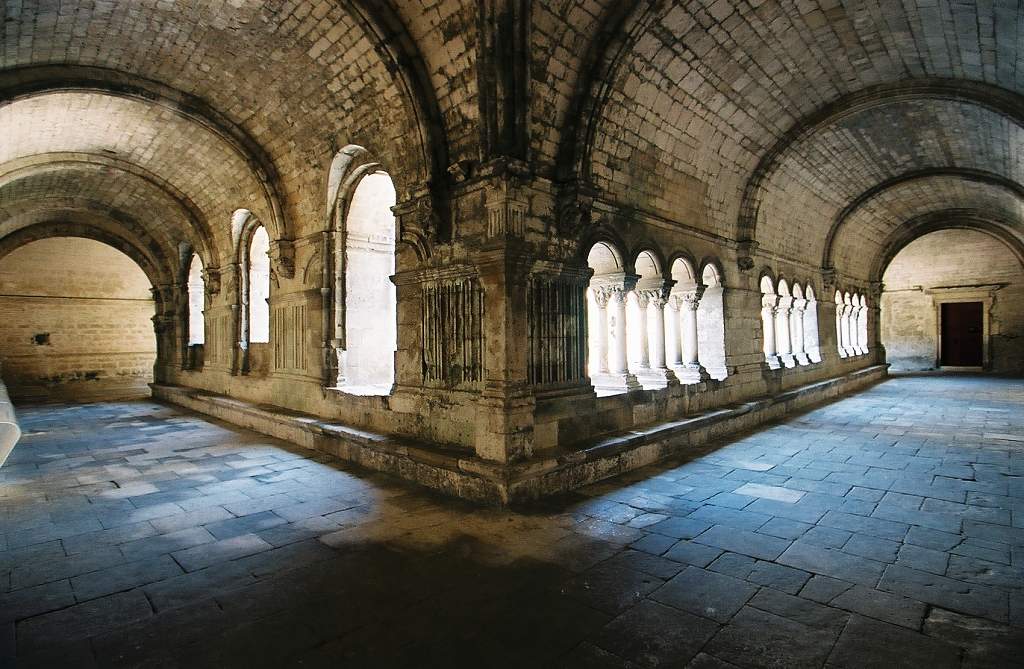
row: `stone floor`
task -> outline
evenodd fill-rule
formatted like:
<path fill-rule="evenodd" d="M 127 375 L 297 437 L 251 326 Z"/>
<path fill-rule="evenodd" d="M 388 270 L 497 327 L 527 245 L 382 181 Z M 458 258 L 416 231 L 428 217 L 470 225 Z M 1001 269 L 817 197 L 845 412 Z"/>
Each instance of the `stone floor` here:
<path fill-rule="evenodd" d="M 1024 648 L 1024 382 L 994 378 L 900 378 L 788 421 L 708 448 L 685 459 L 591 487 L 571 497 L 518 513 L 469 507 L 321 458 L 271 439 L 150 402 L 21 408 L 25 436 L 0 475 L 0 666 L 98 666 L 609 667 L 637 666 L 750 667 L 1018 667 Z"/>

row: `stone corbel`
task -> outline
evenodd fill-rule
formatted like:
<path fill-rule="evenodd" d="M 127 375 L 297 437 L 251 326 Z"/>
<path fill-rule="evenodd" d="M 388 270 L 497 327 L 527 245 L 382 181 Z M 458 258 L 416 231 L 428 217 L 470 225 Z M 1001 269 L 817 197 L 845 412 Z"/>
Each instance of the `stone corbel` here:
<path fill-rule="evenodd" d="M 742 271 L 749 271 L 755 267 L 755 257 L 759 246 L 758 242 L 751 240 L 746 240 L 739 242 L 737 249 L 737 266 Z"/>
<path fill-rule="evenodd" d="M 277 240 L 270 243 L 270 258 L 275 275 L 280 278 L 290 279 L 294 277 L 295 273 L 295 254 L 294 243 L 290 240 Z"/>
<path fill-rule="evenodd" d="M 392 209 L 396 218 L 400 242 L 411 246 L 420 260 L 430 257 L 433 244 L 439 234 L 441 222 L 434 206 L 433 198 L 428 191 L 423 191 L 411 199 L 396 205 Z"/>
<path fill-rule="evenodd" d="M 822 268 L 821 274 L 822 276 L 823 298 L 827 296 L 829 301 L 831 301 L 836 291 L 837 281 L 837 274 L 835 268 L 830 267 Z"/>
<path fill-rule="evenodd" d="M 207 295 L 212 296 L 218 295 L 221 290 L 221 273 L 219 268 L 208 268 L 204 270 L 204 280 Z"/>
<path fill-rule="evenodd" d="M 577 239 L 591 223 L 593 214 L 593 206 L 596 195 L 596 191 L 591 187 L 578 183 L 564 185 L 557 197 L 555 208 L 556 219 L 555 226 L 558 234 L 568 239 Z"/>

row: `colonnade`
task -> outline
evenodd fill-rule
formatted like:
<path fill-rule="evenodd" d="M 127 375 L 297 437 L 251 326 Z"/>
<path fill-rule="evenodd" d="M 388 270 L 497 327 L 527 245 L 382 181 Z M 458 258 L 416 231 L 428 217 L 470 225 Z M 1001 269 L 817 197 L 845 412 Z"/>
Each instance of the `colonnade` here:
<path fill-rule="evenodd" d="M 783 278 L 776 283 L 766 276 L 761 278 L 762 308 L 761 312 L 763 335 L 763 349 L 766 362 L 771 369 L 790 368 L 821 362 L 818 330 L 817 303 L 812 288 L 807 286 L 806 291 L 797 283 L 792 290 Z"/>
<path fill-rule="evenodd" d="M 836 311 L 837 346 L 840 357 L 846 358 L 869 353 L 868 336 L 868 309 L 865 297 L 858 293 L 841 293 L 837 291 L 835 295 Z"/>

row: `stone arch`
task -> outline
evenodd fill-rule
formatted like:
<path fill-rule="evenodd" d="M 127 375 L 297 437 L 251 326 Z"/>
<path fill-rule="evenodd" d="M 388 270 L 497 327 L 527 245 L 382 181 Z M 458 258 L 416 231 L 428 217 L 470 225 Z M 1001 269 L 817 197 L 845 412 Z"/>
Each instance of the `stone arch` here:
<path fill-rule="evenodd" d="M 395 374 L 394 359 L 397 348 L 397 298 L 395 284 L 390 280 L 396 269 L 396 221 L 393 211 L 397 195 L 391 175 L 371 161 L 354 169 L 337 194 L 333 274 L 334 280 L 333 321 L 335 338 L 332 342 L 337 360 L 336 385 L 353 393 L 385 395 L 390 393 Z"/>
<path fill-rule="evenodd" d="M 826 269 L 834 269 L 835 244 L 840 232 L 846 223 L 862 208 L 878 196 L 890 190 L 913 182 L 926 180 L 938 177 L 954 177 L 967 181 L 990 185 L 1012 193 L 1024 204 L 1024 186 L 1014 181 L 996 173 L 964 168 L 935 168 L 915 171 L 882 182 L 861 194 L 847 205 L 835 218 L 826 237 L 822 259 L 822 267 Z"/>
<path fill-rule="evenodd" d="M 736 239 L 741 242 L 756 242 L 761 201 L 765 192 L 765 185 L 780 165 L 789 148 L 818 131 L 857 113 L 897 102 L 928 99 L 949 100 L 977 105 L 1011 118 L 1019 125 L 1024 125 L 1024 97 L 995 85 L 972 81 L 936 78 L 920 78 L 872 86 L 837 99 L 798 121 L 763 154 L 744 187 L 739 213 Z"/>
<path fill-rule="evenodd" d="M 94 66 L 64 65 L 58 66 L 42 65 L 13 68 L 0 74 L 0 107 L 19 100 L 55 92 L 72 91 L 96 92 L 112 96 L 132 99 L 159 106 L 212 132 L 245 161 L 260 184 L 267 204 L 276 238 L 292 239 L 292 227 L 285 217 L 281 192 L 280 177 L 274 164 L 260 144 L 242 128 L 200 99 L 161 83 L 116 70 Z"/>
<path fill-rule="evenodd" d="M 246 373 L 251 369 L 251 344 L 256 344 L 269 343 L 269 303 L 265 310 L 262 304 L 255 306 L 255 315 L 259 320 L 258 324 L 253 322 L 254 303 L 259 300 L 270 298 L 271 272 L 269 250 L 271 241 L 269 234 L 262 222 L 248 210 L 238 209 L 232 217 L 233 235 L 237 230 L 236 259 L 235 266 L 237 270 L 236 284 L 237 324 L 237 341 L 240 351 L 239 371 Z M 265 268 L 261 260 L 259 266 L 253 267 L 253 252 L 254 242 L 258 244 L 257 252 L 262 253 L 264 239 L 268 250 Z M 259 286 L 253 286 L 254 278 L 259 281 Z"/>
<path fill-rule="evenodd" d="M 154 288 L 170 284 L 173 274 L 165 259 L 153 258 L 145 245 L 120 234 L 86 223 L 63 220 L 47 220 L 20 228 L 0 238 L 0 258 L 29 243 L 55 237 L 68 237 L 90 239 L 107 245 L 123 253 L 134 261 L 144 272 Z"/>
<path fill-rule="evenodd" d="M 41 176 L 62 170 L 85 171 L 106 175 L 106 171 L 115 170 L 121 178 L 138 179 L 148 187 L 161 194 L 181 210 L 181 215 L 195 235 L 197 251 L 203 256 L 205 266 L 215 268 L 220 266 L 220 254 L 207 218 L 200 208 L 183 192 L 165 179 L 143 167 L 116 157 L 96 154 L 68 153 L 51 153 L 35 155 L 9 162 L 0 168 L 0 189 L 21 179 Z"/>
<path fill-rule="evenodd" d="M 979 211 L 954 209 L 929 213 L 906 222 L 894 231 L 882 244 L 882 250 L 873 264 L 869 279 L 873 282 L 881 282 L 885 270 L 899 252 L 911 242 L 927 233 L 949 229 L 972 229 L 988 234 L 1007 246 L 1024 268 L 1024 237 L 1017 230 L 1017 226 Z"/>

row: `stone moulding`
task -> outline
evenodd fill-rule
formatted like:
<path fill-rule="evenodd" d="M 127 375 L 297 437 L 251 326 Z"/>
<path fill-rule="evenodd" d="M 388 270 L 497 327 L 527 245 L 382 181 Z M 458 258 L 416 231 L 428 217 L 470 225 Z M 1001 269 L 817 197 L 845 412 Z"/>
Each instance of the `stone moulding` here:
<path fill-rule="evenodd" d="M 888 365 L 876 365 L 792 389 L 779 394 L 715 409 L 700 414 L 599 437 L 576 448 L 543 453 L 527 461 L 508 465 L 482 460 L 461 450 L 385 435 L 329 422 L 311 415 L 251 403 L 182 386 L 152 384 L 153 397 L 358 464 L 369 469 L 391 474 L 445 494 L 484 504 L 517 505 L 561 493 L 684 453 L 713 439 L 744 430 L 877 383 L 886 377 Z"/>

